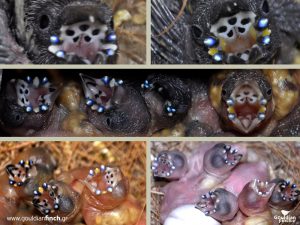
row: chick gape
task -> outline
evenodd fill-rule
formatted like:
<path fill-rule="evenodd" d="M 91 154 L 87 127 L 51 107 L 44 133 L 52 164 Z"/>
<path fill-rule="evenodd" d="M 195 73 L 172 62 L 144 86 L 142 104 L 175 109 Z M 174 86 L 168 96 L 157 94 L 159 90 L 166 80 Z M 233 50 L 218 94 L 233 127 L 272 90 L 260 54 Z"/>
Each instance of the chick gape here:
<path fill-rule="evenodd" d="M 26 113 L 34 113 L 45 112 L 49 110 L 52 106 L 53 102 L 52 98 L 56 90 L 49 81 L 47 77 L 41 78 L 37 77 L 33 78 L 27 75 L 26 80 L 17 79 L 19 80 L 11 80 L 12 83 L 15 83 L 15 87 L 17 96 L 17 104 L 25 109 Z"/>
<path fill-rule="evenodd" d="M 173 161 L 171 156 L 166 153 L 164 153 L 156 157 L 155 157 L 152 163 L 152 169 L 154 176 L 165 177 L 170 177 L 176 169 L 176 168 Z"/>
<path fill-rule="evenodd" d="M 263 47 L 269 45 L 271 42 L 271 31 L 269 28 L 269 18 L 258 18 L 256 14 L 250 11 L 242 11 L 232 16 L 220 18 L 216 23 L 212 24 L 210 30 L 211 36 L 204 38 L 204 44 L 208 49 L 208 53 L 212 58 L 216 62 L 224 62 L 229 63 L 231 62 L 231 58 L 236 57 L 243 63 L 249 63 L 251 59 L 251 52 L 258 50 Z M 232 3 L 236 6 L 237 6 L 237 3 Z"/>
<path fill-rule="evenodd" d="M 51 44 L 48 48 L 49 52 L 54 53 L 57 57 L 66 59 L 69 56 L 73 56 L 75 55 L 79 57 L 87 64 L 102 63 L 106 63 L 108 57 L 113 56 L 117 53 L 118 46 L 117 45 L 117 37 L 114 31 L 110 32 L 107 25 L 103 24 L 95 20 L 94 16 L 90 16 L 90 21 L 86 21 L 73 24 L 69 25 L 63 25 L 60 29 L 60 35 L 54 35 L 50 37 Z"/>
<path fill-rule="evenodd" d="M 280 193 L 281 198 L 283 201 L 290 202 L 295 201 L 300 194 L 300 192 L 297 188 L 296 184 L 293 184 L 289 181 L 283 180 L 283 181 L 278 183 L 278 185 L 275 189 L 274 191 L 278 191 L 276 192 Z"/>
<path fill-rule="evenodd" d="M 81 74 L 81 76 L 83 84 L 84 93 L 86 100 L 86 105 L 94 111 L 97 111 L 98 113 L 102 113 L 106 110 L 110 108 L 112 104 L 112 101 L 111 101 L 117 87 L 123 84 L 123 81 L 114 79 L 107 76 L 104 77 L 99 79 L 95 79 Z"/>
<path fill-rule="evenodd" d="M 19 187 L 24 185 L 27 179 L 30 178 L 30 171 L 34 165 L 33 161 L 31 160 L 20 160 L 18 164 L 6 166 L 6 171 L 8 175 L 9 183 L 11 185 L 15 187 Z"/>
<path fill-rule="evenodd" d="M 98 168 L 97 168 L 89 170 L 89 173 L 85 181 L 86 186 L 90 189 L 91 193 L 92 191 L 96 196 L 103 195 L 114 192 L 113 191 L 113 190 L 123 178 L 123 176 L 119 168 L 115 167 L 108 167 L 104 165 L 102 165 Z M 96 179 L 99 179 L 100 182 L 96 182 Z M 104 181 L 103 183 L 100 181 Z"/>
<path fill-rule="evenodd" d="M 230 96 L 226 101 L 227 109 L 227 115 L 228 119 L 234 123 L 234 124 L 247 132 L 252 130 L 260 123 L 266 118 L 266 114 L 268 101 L 263 95 L 258 86 L 254 82 L 248 81 L 250 82 L 245 82 L 234 89 Z"/>
<path fill-rule="evenodd" d="M 49 215 L 49 214 L 59 210 L 60 208 L 61 195 L 59 193 L 58 186 L 45 183 L 43 183 L 43 185 L 36 190 L 34 190 L 33 204 L 41 213 L 45 215 Z"/>

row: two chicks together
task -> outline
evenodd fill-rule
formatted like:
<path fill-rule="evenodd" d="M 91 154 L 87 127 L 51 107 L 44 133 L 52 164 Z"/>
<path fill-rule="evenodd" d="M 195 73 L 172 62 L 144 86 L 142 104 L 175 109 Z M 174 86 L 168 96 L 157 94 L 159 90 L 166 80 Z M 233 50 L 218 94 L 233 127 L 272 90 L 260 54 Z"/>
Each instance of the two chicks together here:
<path fill-rule="evenodd" d="M 37 216 L 49 218 L 48 223 L 72 224 L 81 220 L 80 213 L 86 224 L 101 224 L 109 220 L 114 221 L 119 219 L 130 212 L 131 216 L 127 218 L 126 224 L 137 224 L 139 217 L 139 205 L 135 199 L 129 195 L 129 184 L 128 180 L 117 166 L 105 166 L 103 165 L 91 168 L 80 168 L 69 171 L 56 176 L 54 172 L 58 166 L 57 161 L 49 150 L 40 147 L 29 149 L 21 153 L 14 159 L 12 163 L 6 166 L 6 174 L 1 176 L 1 182 L 2 186 L 0 195 L 1 209 L 1 221 L 5 224 L 11 224 L 6 218 L 14 216 L 24 217 Z M 28 210 L 24 211 L 22 205 L 25 205 Z M 37 222 L 32 222 L 32 224 L 44 224 Z M 53 221 L 51 218 L 58 218 Z"/>

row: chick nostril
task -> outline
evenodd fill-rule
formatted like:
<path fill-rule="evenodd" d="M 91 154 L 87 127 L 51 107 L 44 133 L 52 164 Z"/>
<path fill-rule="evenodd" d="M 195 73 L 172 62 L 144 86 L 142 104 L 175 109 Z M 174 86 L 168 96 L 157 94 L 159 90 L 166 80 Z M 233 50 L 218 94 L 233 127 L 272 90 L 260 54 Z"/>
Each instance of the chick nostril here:
<path fill-rule="evenodd" d="M 249 95 L 250 92 L 248 91 L 244 91 L 245 96 L 246 95 Z"/>
<path fill-rule="evenodd" d="M 90 42 L 91 40 L 92 39 L 88 36 L 85 36 L 84 39 L 86 42 Z"/>
<path fill-rule="evenodd" d="M 89 29 L 89 25 L 85 24 L 81 25 L 80 24 L 79 28 L 81 31 L 85 31 Z"/>
<path fill-rule="evenodd" d="M 228 23 L 231 25 L 235 25 L 237 21 L 237 19 L 238 18 L 234 17 L 230 19 L 229 18 Z"/>

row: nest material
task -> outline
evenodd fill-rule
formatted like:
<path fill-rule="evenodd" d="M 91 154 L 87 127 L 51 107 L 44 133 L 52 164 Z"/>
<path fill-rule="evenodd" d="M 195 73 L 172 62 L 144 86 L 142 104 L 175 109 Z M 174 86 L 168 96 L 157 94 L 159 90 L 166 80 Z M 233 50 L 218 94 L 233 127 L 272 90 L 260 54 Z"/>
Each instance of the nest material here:
<path fill-rule="evenodd" d="M 130 185 L 130 194 L 135 197 L 142 207 L 141 210 L 141 215 L 146 209 L 146 142 L 101 142 L 98 141 L 94 142 L 0 142 L 0 171 L 4 171 L 6 165 L 10 163 L 15 156 L 20 152 L 35 147 L 43 147 L 49 149 L 53 154 L 57 160 L 59 165 L 54 175 L 59 175 L 63 172 L 82 167 L 87 167 L 98 166 L 102 164 L 107 165 L 115 165 L 119 166 L 123 173 L 128 178 Z"/>
<path fill-rule="evenodd" d="M 120 52 L 117 64 L 146 64 L 146 0 L 103 0 L 109 6 L 110 6 L 113 11 L 114 17 L 114 23 L 116 32 L 118 37 L 119 47 Z"/>
<path fill-rule="evenodd" d="M 300 143 L 296 142 L 247 142 L 247 149 L 249 149 L 251 153 L 251 160 L 259 161 L 264 160 L 269 166 L 271 178 L 280 177 L 295 183 L 299 188 L 300 184 Z M 161 182 L 155 182 L 152 176 L 151 185 L 151 225 L 160 225 L 160 209 L 161 203 L 163 199 L 163 193 L 160 192 Z M 151 151 L 152 157 L 162 150 L 172 150 L 176 149 L 183 152 L 192 152 L 202 142 L 153 142 L 151 147 Z M 297 217 L 297 221 L 300 221 L 300 203 L 297 206 L 289 215 Z M 290 223 L 288 223 L 281 223 L 286 225 Z"/>

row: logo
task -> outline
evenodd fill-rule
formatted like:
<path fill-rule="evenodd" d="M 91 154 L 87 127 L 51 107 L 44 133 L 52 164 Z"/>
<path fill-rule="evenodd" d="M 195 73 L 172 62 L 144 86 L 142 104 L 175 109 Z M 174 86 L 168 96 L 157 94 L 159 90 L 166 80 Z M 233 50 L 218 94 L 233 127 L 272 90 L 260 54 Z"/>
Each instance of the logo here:
<path fill-rule="evenodd" d="M 277 215 L 274 216 L 274 219 L 279 221 L 279 223 L 295 223 L 296 221 L 296 216 L 293 216 L 287 215 L 291 212 L 289 211 L 281 210 L 281 212 L 283 216 Z"/>

